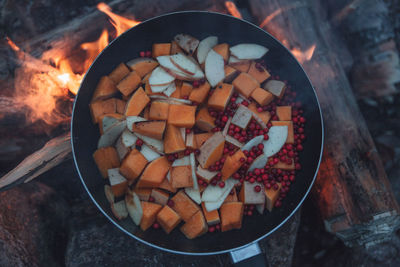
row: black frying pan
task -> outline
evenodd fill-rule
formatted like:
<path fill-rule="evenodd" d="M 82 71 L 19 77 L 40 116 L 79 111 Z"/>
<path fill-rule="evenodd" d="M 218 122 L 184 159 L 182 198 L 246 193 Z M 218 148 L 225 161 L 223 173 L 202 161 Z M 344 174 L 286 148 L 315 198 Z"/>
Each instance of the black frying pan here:
<path fill-rule="evenodd" d="M 322 154 L 323 136 L 322 116 L 316 94 L 309 80 L 301 66 L 292 55 L 282 44 L 269 34 L 255 25 L 230 16 L 208 12 L 189 11 L 169 14 L 154 18 L 144 22 L 131 29 L 113 41 L 96 59 L 85 76 L 75 100 L 72 119 L 72 145 L 75 164 L 83 184 L 95 204 L 109 220 L 126 234 L 151 246 L 174 253 L 197 255 L 206 255 L 230 252 L 235 249 L 247 246 L 271 234 L 289 219 L 299 207 L 309 192 L 316 176 Z M 177 33 L 187 33 L 201 40 L 206 37 L 212 35 L 218 36 L 220 43 L 226 42 L 232 45 L 245 42 L 259 44 L 271 49 L 264 58 L 273 75 L 279 75 L 282 80 L 286 80 L 298 92 L 298 99 L 304 103 L 305 116 L 307 120 L 305 131 L 307 138 L 304 144 L 304 150 L 301 154 L 300 162 L 303 168 L 298 173 L 296 180 L 281 207 L 261 216 L 258 214 L 245 218 L 242 229 L 221 233 L 207 234 L 193 240 L 189 240 L 176 228 L 169 236 L 160 230 L 150 229 L 145 232 L 141 231 L 130 219 L 119 221 L 114 218 L 112 214 L 104 193 L 104 182 L 92 158 L 92 154 L 96 149 L 99 136 L 98 126 L 92 123 L 89 110 L 89 103 L 95 88 L 101 76 L 109 74 L 119 63 L 138 57 L 139 51 L 150 50 L 153 43 L 162 42 L 169 42 Z"/>

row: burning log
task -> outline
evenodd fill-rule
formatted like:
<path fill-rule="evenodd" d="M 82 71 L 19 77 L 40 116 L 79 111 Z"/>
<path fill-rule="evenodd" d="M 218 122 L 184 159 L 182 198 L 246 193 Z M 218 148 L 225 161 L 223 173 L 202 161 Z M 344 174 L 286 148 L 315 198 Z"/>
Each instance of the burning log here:
<path fill-rule="evenodd" d="M 391 239 L 393 234 L 400 226 L 399 208 L 392 191 L 381 160 L 378 154 L 365 122 L 359 110 L 347 79 L 342 67 L 336 56 L 329 52 L 333 48 L 324 36 L 333 34 L 331 30 L 318 27 L 322 23 L 316 17 L 306 0 L 302 1 L 297 1 L 295 6 L 291 0 L 250 0 L 249 3 L 252 11 L 260 23 L 264 21 L 267 14 L 278 14 L 269 19 L 263 26 L 267 30 L 288 46 L 301 44 L 305 49 L 316 43 L 316 51 L 311 60 L 303 63 L 304 67 L 317 91 L 322 108 L 325 125 L 325 143 L 324 154 L 319 173 L 314 189 L 314 197 L 318 204 L 328 232 L 334 233 L 349 246 L 364 245 L 368 247 Z"/>

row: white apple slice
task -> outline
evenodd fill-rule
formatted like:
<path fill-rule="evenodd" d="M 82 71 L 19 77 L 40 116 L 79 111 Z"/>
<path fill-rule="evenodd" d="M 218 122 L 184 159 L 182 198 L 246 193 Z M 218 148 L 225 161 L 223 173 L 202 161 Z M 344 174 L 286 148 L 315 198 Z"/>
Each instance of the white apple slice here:
<path fill-rule="evenodd" d="M 119 168 L 112 168 L 107 170 L 110 183 L 111 186 L 117 185 L 122 183 L 127 182 L 126 178 L 119 173 Z"/>
<path fill-rule="evenodd" d="M 115 197 L 111 189 L 111 186 L 107 185 L 105 185 L 104 188 L 105 194 L 107 199 L 110 204 L 114 203 L 115 199 Z"/>
<path fill-rule="evenodd" d="M 239 148 L 242 148 L 244 144 L 240 142 L 236 139 L 233 137 L 229 135 L 226 135 L 225 138 L 226 141 L 234 145 Z"/>
<path fill-rule="evenodd" d="M 209 202 L 204 202 L 206 210 L 209 211 L 215 210 L 220 208 L 220 207 L 223 203 L 236 183 L 236 182 L 234 179 L 230 178 L 229 179 L 225 181 L 225 185 L 224 189 L 226 189 L 224 192 L 217 201 Z M 204 192 L 203 193 L 204 195 Z"/>
<path fill-rule="evenodd" d="M 267 90 L 275 96 L 279 98 L 284 94 L 284 91 L 286 87 L 286 85 L 284 82 L 277 80 L 270 80 L 265 83 L 264 88 L 265 89 Z"/>
<path fill-rule="evenodd" d="M 175 80 L 175 77 L 174 77 L 167 72 L 162 68 L 160 67 L 156 67 L 158 68 L 154 69 L 149 78 L 149 84 L 157 86 L 158 85 L 160 86 L 171 83 L 172 82 Z"/>
<path fill-rule="evenodd" d="M 203 168 L 199 165 L 200 166 L 197 166 L 196 174 L 205 180 L 209 182 L 211 181 L 211 179 L 215 177 L 218 173 L 218 172 L 209 171 L 209 170 Z"/>
<path fill-rule="evenodd" d="M 247 43 L 242 43 L 244 44 L 240 44 L 230 47 L 230 51 L 232 55 L 233 55 L 239 59 L 247 59 L 252 60 L 259 59 L 265 55 L 268 51 L 268 48 L 265 47 L 257 44 Z"/>
<path fill-rule="evenodd" d="M 268 157 L 266 155 L 262 154 L 255 159 L 254 160 L 247 171 L 248 172 L 252 171 L 257 168 L 261 169 L 264 168 L 268 160 Z"/>
<path fill-rule="evenodd" d="M 235 66 L 233 65 L 238 65 L 246 63 L 250 61 L 251 60 L 245 59 L 239 59 L 236 57 L 231 55 L 229 58 L 228 63 L 230 65 Z"/>
<path fill-rule="evenodd" d="M 200 148 L 200 153 L 197 157 L 197 159 L 201 166 L 204 167 L 208 160 L 210 156 L 214 153 L 215 149 L 221 146 L 225 141 L 225 139 L 221 132 L 215 132 Z"/>
<path fill-rule="evenodd" d="M 193 54 L 198 46 L 199 44 L 199 40 L 187 34 L 179 34 L 175 36 L 174 39 L 177 43 L 183 50 L 189 54 Z"/>
<path fill-rule="evenodd" d="M 254 112 L 250 110 L 252 113 L 253 117 L 256 121 L 261 127 L 263 129 L 267 128 L 267 126 L 263 120 Z"/>
<path fill-rule="evenodd" d="M 146 144 L 150 147 L 154 149 L 159 153 L 163 154 L 164 152 L 164 146 L 163 141 L 159 140 L 149 137 L 142 135 L 138 133 L 135 133 L 135 135 L 139 138 Z"/>
<path fill-rule="evenodd" d="M 196 71 L 196 67 L 197 63 L 196 63 L 191 60 L 186 56 L 181 53 L 180 53 L 170 56 L 170 59 L 173 64 L 179 69 L 183 72 L 189 75 L 194 75 Z"/>
<path fill-rule="evenodd" d="M 207 55 L 205 62 L 205 71 L 206 77 L 212 87 L 214 87 L 225 78 L 224 61 L 222 56 L 214 51 L 212 48 Z"/>
<path fill-rule="evenodd" d="M 166 91 L 168 87 L 172 84 L 174 83 L 166 83 L 168 84 L 160 85 L 150 85 L 151 91 L 154 93 L 160 93 Z"/>
<path fill-rule="evenodd" d="M 238 104 L 242 103 L 242 101 L 246 99 L 244 96 L 239 95 L 236 100 L 235 103 Z"/>
<path fill-rule="evenodd" d="M 225 126 L 222 132 L 222 134 L 226 137 L 229 130 L 229 127 L 231 123 L 232 119 L 232 117 L 229 117 L 228 121 L 227 121 Z"/>
<path fill-rule="evenodd" d="M 155 151 L 148 146 L 149 145 L 143 144 L 141 148 L 140 153 L 145 157 L 148 162 L 150 162 L 160 157 L 160 154 Z"/>
<path fill-rule="evenodd" d="M 195 154 L 193 153 L 192 152 L 189 156 L 190 164 L 191 166 L 191 170 L 193 182 L 193 188 L 197 190 L 199 189 L 197 177 L 196 172 L 196 167 Z"/>
<path fill-rule="evenodd" d="M 134 146 L 137 140 L 137 136 L 135 135 L 127 129 L 125 129 L 122 134 L 121 136 L 122 138 L 122 143 L 123 143 L 125 147 L 130 147 Z"/>
<path fill-rule="evenodd" d="M 171 179 L 171 171 L 169 170 L 166 176 L 167 179 L 170 183 Z"/>
<path fill-rule="evenodd" d="M 139 225 L 141 221 L 143 215 L 143 211 L 141 205 L 140 199 L 136 193 L 130 190 L 128 190 L 125 197 L 125 202 L 128 214 L 136 225 Z"/>
<path fill-rule="evenodd" d="M 258 144 L 263 142 L 264 138 L 264 136 L 262 135 L 258 136 L 257 136 L 253 138 L 244 145 L 241 149 L 243 151 L 245 150 L 250 151 L 250 149 L 256 145 L 258 145 Z"/>
<path fill-rule="evenodd" d="M 202 64 L 205 62 L 206 57 L 208 53 L 214 46 L 218 44 L 218 37 L 216 36 L 209 36 L 201 41 L 198 46 L 197 53 L 197 58 L 199 63 Z"/>
<path fill-rule="evenodd" d="M 123 121 L 121 121 L 115 124 L 111 127 L 102 135 L 101 136 L 98 142 L 98 148 L 113 146 L 114 144 L 125 128 L 126 127 L 126 123 L 125 120 Z"/>
<path fill-rule="evenodd" d="M 155 99 L 159 100 L 164 101 L 167 103 L 172 104 L 176 104 L 180 105 L 185 104 L 191 105 L 193 103 L 189 100 L 173 98 L 159 95 L 151 95 L 150 97 L 151 99 Z"/>
<path fill-rule="evenodd" d="M 264 154 L 268 157 L 270 157 L 279 152 L 282 147 L 285 143 L 287 138 L 288 132 L 288 127 L 286 126 L 272 126 L 269 130 L 268 134 L 269 138 L 268 140 L 264 140 L 263 142 L 264 146 Z"/>
<path fill-rule="evenodd" d="M 184 189 L 186 194 L 195 202 L 199 205 L 201 204 L 201 198 L 200 194 L 199 189 L 196 189 L 188 187 Z"/>
<path fill-rule="evenodd" d="M 126 206 L 125 201 L 121 200 L 121 201 L 114 203 L 111 204 L 111 208 L 112 212 L 117 219 L 120 220 L 125 219 L 128 215 L 128 211 Z"/>
<path fill-rule="evenodd" d="M 260 214 L 262 215 L 264 212 L 265 207 L 265 203 L 261 203 L 263 204 L 259 204 L 255 205 L 256 209 L 259 213 Z"/>
<path fill-rule="evenodd" d="M 115 145 L 115 147 L 119 156 L 120 161 L 122 161 L 122 160 L 128 152 L 129 152 L 130 148 L 129 146 L 125 146 L 124 142 L 121 140 L 123 139 L 122 134 L 121 135 L 118 139 Z"/>
<path fill-rule="evenodd" d="M 173 82 L 169 84 L 167 88 L 162 92 L 169 97 L 170 96 L 176 91 L 176 87 L 175 82 Z"/>
<path fill-rule="evenodd" d="M 185 166 L 189 166 L 190 164 L 190 160 L 189 156 L 186 156 L 175 160 L 172 164 L 172 167 Z"/>
<path fill-rule="evenodd" d="M 224 188 L 220 188 L 217 184 L 216 186 L 209 184 L 203 192 L 202 195 L 202 201 L 205 202 L 214 202 L 219 200 L 219 199 L 223 194 L 226 190 L 226 185 Z"/>
<path fill-rule="evenodd" d="M 157 59 L 159 63 L 169 74 L 173 76 L 177 79 L 184 80 L 192 80 L 192 75 L 189 75 L 182 71 L 176 66 L 174 65 L 170 59 L 170 56 L 158 56 Z"/>
<path fill-rule="evenodd" d="M 250 121 L 253 115 L 253 113 L 246 107 L 240 104 L 234 115 L 232 119 L 231 123 L 236 125 L 243 129 L 245 129 Z"/>
<path fill-rule="evenodd" d="M 110 128 L 115 124 L 122 120 L 123 119 L 118 119 L 114 117 L 110 116 L 104 116 L 100 124 L 101 126 L 100 131 L 101 129 L 101 134 L 102 134 Z"/>
<path fill-rule="evenodd" d="M 242 200 L 244 204 L 265 204 L 264 184 L 256 182 L 255 183 L 251 183 L 247 181 L 244 181 L 241 191 L 241 202 Z M 261 189 L 259 192 L 255 191 L 255 186 L 259 186 Z"/>
<path fill-rule="evenodd" d="M 131 132 L 133 131 L 132 127 L 134 123 L 138 122 L 147 121 L 145 118 L 138 116 L 129 116 L 127 117 L 126 118 L 126 126 Z"/>
<path fill-rule="evenodd" d="M 192 148 L 196 148 L 194 146 L 195 139 L 194 138 L 194 134 L 192 130 L 190 133 L 186 134 L 186 140 L 185 138 L 186 142 L 185 140 L 186 147 Z"/>
<path fill-rule="evenodd" d="M 179 128 L 182 138 L 183 141 L 187 140 L 186 139 L 186 128 Z"/>

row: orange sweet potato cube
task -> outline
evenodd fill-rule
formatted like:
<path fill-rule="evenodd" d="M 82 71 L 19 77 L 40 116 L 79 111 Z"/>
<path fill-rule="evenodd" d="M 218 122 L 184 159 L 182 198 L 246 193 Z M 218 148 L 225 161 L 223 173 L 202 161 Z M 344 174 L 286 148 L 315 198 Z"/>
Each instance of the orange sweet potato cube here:
<path fill-rule="evenodd" d="M 189 97 L 189 96 L 191 93 L 193 89 L 193 88 L 192 84 L 191 84 L 187 82 L 183 82 L 181 88 L 181 97 Z"/>
<path fill-rule="evenodd" d="M 252 92 L 258 87 L 260 87 L 260 85 L 258 81 L 248 74 L 244 72 L 243 72 L 239 74 L 239 76 L 234 79 L 232 83 L 235 89 L 236 90 L 241 94 L 247 98 L 249 98 Z"/>
<path fill-rule="evenodd" d="M 154 43 L 152 47 L 152 57 L 155 58 L 159 56 L 169 55 L 170 53 L 171 47 L 171 43 Z"/>
<path fill-rule="evenodd" d="M 138 196 L 141 201 L 148 201 L 151 194 L 152 190 L 151 188 L 135 188 L 134 191 Z"/>
<path fill-rule="evenodd" d="M 116 168 L 120 166 L 120 162 L 118 154 L 115 148 L 113 147 L 104 147 L 96 150 L 93 155 L 94 160 L 103 178 L 107 178 L 108 176 L 108 169 Z"/>
<path fill-rule="evenodd" d="M 164 121 L 143 121 L 139 122 L 133 123 L 132 127 L 132 131 L 140 134 L 146 136 L 156 139 L 161 140 L 163 139 L 163 135 L 166 127 L 166 122 Z"/>
<path fill-rule="evenodd" d="M 154 202 L 158 204 L 163 205 L 163 206 L 167 204 L 169 198 L 169 194 L 168 193 L 163 191 L 159 189 L 155 189 L 153 188 L 150 196 L 154 198 Z"/>
<path fill-rule="evenodd" d="M 149 118 L 150 108 L 149 106 L 148 106 L 147 105 L 143 111 L 143 118 L 147 120 L 151 119 Z"/>
<path fill-rule="evenodd" d="M 179 53 L 183 53 L 183 51 L 177 43 L 176 41 L 172 41 L 171 44 L 170 54 L 173 55 Z"/>
<path fill-rule="evenodd" d="M 215 122 L 214 124 L 215 118 L 211 116 L 209 112 L 207 107 L 203 107 L 197 112 L 196 117 L 196 126 L 202 130 L 205 131 L 211 131 L 215 126 Z"/>
<path fill-rule="evenodd" d="M 140 84 L 141 82 L 141 78 L 135 71 L 131 72 L 117 84 L 117 85 L 118 90 L 123 94 L 121 95 L 127 96 L 131 94 Z"/>
<path fill-rule="evenodd" d="M 277 106 L 276 109 L 276 113 L 280 121 L 291 121 L 292 119 L 292 107 L 290 106 Z"/>
<path fill-rule="evenodd" d="M 94 102 L 98 100 L 101 100 L 109 98 L 116 94 L 118 90 L 114 82 L 107 76 L 103 76 L 100 80 L 96 87 L 95 91 L 94 91 L 91 102 Z"/>
<path fill-rule="evenodd" d="M 281 185 L 280 183 L 277 183 L 278 187 L 278 189 L 276 190 L 272 188 L 268 189 L 265 188 L 266 207 L 269 211 L 271 212 L 274 206 L 276 201 L 278 198 L 280 193 Z"/>
<path fill-rule="evenodd" d="M 195 140 L 196 140 L 195 142 L 197 146 L 197 148 L 201 147 L 213 134 L 214 133 L 202 133 L 198 134 L 195 134 Z"/>
<path fill-rule="evenodd" d="M 255 113 L 265 124 L 267 124 L 271 118 L 270 112 L 269 111 L 265 111 L 259 112 L 255 103 L 253 101 L 248 107 L 251 111 Z"/>
<path fill-rule="evenodd" d="M 151 71 L 157 67 L 159 65 L 157 61 L 152 59 L 146 58 L 139 58 L 132 60 L 127 63 L 130 69 L 135 72 L 141 77 L 139 78 L 144 78 L 145 76 L 149 74 L 149 77 L 151 72 Z"/>
<path fill-rule="evenodd" d="M 174 92 L 169 96 L 172 98 L 179 98 L 177 99 L 181 98 L 181 87 L 180 82 L 179 84 L 176 80 L 175 84 L 176 88 Z"/>
<path fill-rule="evenodd" d="M 136 149 L 132 149 L 129 153 L 124 159 L 121 164 L 120 171 L 120 173 L 130 181 L 134 181 L 141 173 L 145 167 L 148 162 L 146 158 Z"/>
<path fill-rule="evenodd" d="M 226 64 L 224 68 L 225 74 L 224 82 L 229 83 L 231 83 L 233 80 L 239 73 L 240 72 L 236 69 Z"/>
<path fill-rule="evenodd" d="M 201 203 L 203 213 L 208 225 L 213 225 L 218 224 L 220 223 L 220 219 L 219 214 L 217 209 L 216 209 L 212 211 L 207 211 L 207 209 L 205 207 L 204 202 Z"/>
<path fill-rule="evenodd" d="M 232 67 L 241 72 L 247 73 L 250 67 L 251 63 L 251 61 L 245 61 L 243 62 L 231 64 Z"/>
<path fill-rule="evenodd" d="M 295 169 L 295 165 L 293 161 L 291 162 L 293 163 L 289 164 L 279 161 L 277 164 L 273 165 L 272 169 L 273 168 L 287 170 L 293 170 Z"/>
<path fill-rule="evenodd" d="M 269 103 L 273 101 L 274 97 L 270 92 L 259 87 L 257 87 L 251 94 L 251 96 L 256 102 L 262 106 L 268 105 Z"/>
<path fill-rule="evenodd" d="M 263 67 L 261 65 L 260 69 L 256 68 L 256 63 L 257 62 L 253 61 L 250 66 L 248 73 L 260 83 L 264 82 L 266 80 L 271 76 L 269 72 Z"/>
<path fill-rule="evenodd" d="M 162 182 L 158 187 L 158 188 L 163 189 L 172 193 L 175 193 L 177 191 L 176 188 L 172 187 L 171 183 L 169 182 L 167 178 L 165 178 Z"/>
<path fill-rule="evenodd" d="M 189 100 L 196 103 L 203 103 L 206 98 L 207 97 L 211 87 L 210 88 L 210 84 L 207 82 L 205 82 L 205 83 L 196 88 L 193 88 L 189 96 Z"/>
<path fill-rule="evenodd" d="M 228 195 L 224 201 L 224 203 L 233 202 L 237 202 L 239 201 L 237 195 L 237 193 L 235 187 L 230 191 L 233 191 L 229 193 L 231 194 L 228 194 Z"/>
<path fill-rule="evenodd" d="M 119 99 L 114 100 L 116 101 L 116 111 L 117 113 L 122 115 L 123 114 L 124 114 L 126 103 L 126 101 Z"/>
<path fill-rule="evenodd" d="M 288 136 L 286 142 L 287 143 L 293 144 L 294 142 L 294 135 L 293 122 L 291 121 L 271 121 L 273 127 L 274 126 L 288 126 Z"/>
<path fill-rule="evenodd" d="M 141 87 L 140 88 L 135 91 L 135 92 L 129 100 L 126 105 L 125 114 L 127 116 L 138 116 L 143 110 L 150 101 L 150 99 Z"/>
<path fill-rule="evenodd" d="M 222 157 L 225 141 L 225 139 L 221 132 L 215 132 L 200 148 L 200 153 L 197 157 L 197 159 L 199 163 L 202 167 L 206 169 L 212 165 L 218 160 Z"/>
<path fill-rule="evenodd" d="M 151 227 L 156 220 L 157 215 L 158 213 L 162 208 L 162 206 L 158 204 L 150 202 L 141 201 L 142 211 L 143 209 L 143 215 L 140 224 L 140 228 L 144 231 Z"/>
<path fill-rule="evenodd" d="M 197 204 L 196 204 L 185 194 L 183 190 L 181 190 L 173 197 L 171 199 L 174 203 L 172 207 L 181 217 L 186 223 L 196 212 L 200 211 L 200 210 Z"/>
<path fill-rule="evenodd" d="M 221 206 L 220 210 L 221 222 L 221 231 L 223 232 L 228 231 L 232 229 L 240 229 L 242 225 L 242 219 L 244 210 L 244 206 L 242 202 L 228 202 L 230 203 L 225 203 Z"/>
<path fill-rule="evenodd" d="M 164 139 L 164 152 L 168 154 L 173 153 L 179 152 L 185 150 L 186 147 L 182 137 L 182 135 L 178 127 L 175 126 L 168 123 Z"/>
<path fill-rule="evenodd" d="M 161 210 L 157 215 L 157 221 L 161 226 L 166 233 L 168 234 L 181 222 L 181 218 L 173 209 L 168 206 L 164 206 Z"/>
<path fill-rule="evenodd" d="M 168 124 L 171 124 L 177 126 L 177 127 L 192 128 L 195 123 L 195 114 L 196 108 L 195 106 L 183 105 L 169 105 L 168 122 Z"/>
<path fill-rule="evenodd" d="M 204 234 L 208 231 L 208 226 L 206 222 L 202 212 L 200 210 L 190 218 L 180 229 L 185 236 L 189 239 L 191 239 L 195 238 Z"/>
<path fill-rule="evenodd" d="M 170 166 L 170 164 L 165 156 L 156 159 L 147 165 L 140 178 L 136 186 L 139 188 L 157 187 L 161 184 L 169 170 Z"/>
<path fill-rule="evenodd" d="M 191 166 L 177 166 L 171 168 L 171 183 L 172 187 L 177 188 L 192 187 L 193 185 L 193 181 L 192 177 Z"/>
<path fill-rule="evenodd" d="M 232 156 L 228 156 L 225 161 L 223 167 L 221 171 L 222 177 L 220 178 L 224 181 L 228 179 L 232 175 L 244 164 L 247 158 L 241 150 L 237 150 Z"/>
<path fill-rule="evenodd" d="M 221 43 L 223 44 L 219 44 L 213 47 L 213 50 L 222 56 L 225 62 L 227 62 L 229 58 L 230 51 L 229 50 L 229 45 L 226 43 Z"/>
<path fill-rule="evenodd" d="M 101 116 L 105 114 L 116 113 L 116 101 L 115 97 L 110 99 L 104 100 L 98 100 L 94 102 L 90 103 L 89 108 L 90 106 L 90 111 L 92 119 L 94 123 L 98 123 Z"/>
<path fill-rule="evenodd" d="M 121 63 L 107 76 L 116 84 L 117 84 L 126 76 L 130 73 L 130 71 L 128 67 L 123 63 Z"/>
<path fill-rule="evenodd" d="M 233 92 L 233 87 L 231 84 L 223 83 L 216 87 L 216 88 L 211 96 L 209 97 L 208 102 L 208 106 L 216 109 L 221 111 L 225 109 L 231 96 Z"/>
<path fill-rule="evenodd" d="M 167 120 L 168 118 L 169 104 L 165 102 L 155 101 L 154 100 L 151 104 L 150 108 L 149 117 L 150 120 Z"/>
<path fill-rule="evenodd" d="M 113 168 L 115 169 L 109 169 L 108 172 L 110 184 L 112 192 L 115 197 L 119 197 L 124 196 L 128 187 L 128 180 L 127 180 L 121 175 L 120 174 L 118 168 Z"/>

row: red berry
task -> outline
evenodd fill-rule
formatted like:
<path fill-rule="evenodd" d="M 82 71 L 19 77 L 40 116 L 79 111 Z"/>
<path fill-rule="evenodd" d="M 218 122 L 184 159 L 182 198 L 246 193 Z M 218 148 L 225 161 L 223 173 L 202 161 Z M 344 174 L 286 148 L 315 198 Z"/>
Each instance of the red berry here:
<path fill-rule="evenodd" d="M 160 227 L 160 226 L 156 221 L 153 225 L 154 230 L 155 229 L 159 229 Z"/>
<path fill-rule="evenodd" d="M 142 51 L 138 54 L 140 54 L 140 57 L 145 57 L 145 53 L 146 52 Z"/>
<path fill-rule="evenodd" d="M 215 225 L 216 230 L 220 230 L 221 228 L 220 224 L 216 224 L 218 225 Z"/>
<path fill-rule="evenodd" d="M 302 169 L 301 168 L 301 164 L 300 163 L 296 163 L 295 165 L 295 169 L 298 170 Z"/>
<path fill-rule="evenodd" d="M 252 163 L 253 162 L 253 158 L 251 156 L 247 158 L 247 163 Z"/>
<path fill-rule="evenodd" d="M 135 144 L 138 146 L 142 146 L 143 145 L 143 141 L 141 139 L 137 139 Z"/>
<path fill-rule="evenodd" d="M 225 182 L 221 181 L 218 183 L 218 184 L 220 188 L 224 188 L 225 186 Z"/>
<path fill-rule="evenodd" d="M 175 157 L 172 155 L 168 155 L 167 159 L 169 159 L 167 160 L 171 162 L 175 160 Z"/>
<path fill-rule="evenodd" d="M 257 148 L 261 150 L 263 150 L 264 146 L 261 142 L 260 144 L 258 144 Z"/>
<path fill-rule="evenodd" d="M 280 161 L 279 160 L 278 158 L 274 158 L 273 160 L 274 164 L 276 164 Z"/>
<path fill-rule="evenodd" d="M 228 117 L 225 115 L 220 119 L 224 122 L 227 122 L 228 121 Z"/>
<path fill-rule="evenodd" d="M 255 181 L 255 177 L 254 179 L 253 177 L 249 179 L 250 184 L 251 183 L 254 183 Z"/>
<path fill-rule="evenodd" d="M 269 139 L 269 138 L 268 134 L 264 134 L 264 138 L 262 139 L 267 140 Z"/>
<path fill-rule="evenodd" d="M 254 187 L 254 191 L 256 192 L 260 192 L 261 190 L 261 186 L 257 185 Z"/>
<path fill-rule="evenodd" d="M 263 108 L 262 107 L 258 107 L 257 110 L 257 112 L 263 112 Z"/>
<path fill-rule="evenodd" d="M 298 151 L 302 151 L 303 150 L 303 146 L 300 144 L 299 143 L 296 147 L 296 148 Z"/>
<path fill-rule="evenodd" d="M 185 132 L 187 133 L 185 134 L 190 134 L 191 133 L 191 129 L 190 128 L 186 128 Z"/>
<path fill-rule="evenodd" d="M 215 232 L 216 229 L 215 226 L 210 226 L 208 229 L 209 232 L 211 233 Z"/>
<path fill-rule="evenodd" d="M 167 201 L 167 205 L 170 207 L 173 207 L 174 205 L 174 201 L 170 199 Z"/>
<path fill-rule="evenodd" d="M 247 160 L 243 157 L 241 157 L 240 160 L 241 163 L 243 163 Z"/>
<path fill-rule="evenodd" d="M 247 214 L 248 216 L 252 216 L 253 214 L 253 212 L 252 211 L 248 211 Z"/>
<path fill-rule="evenodd" d="M 154 202 L 155 200 L 155 198 L 151 196 L 150 196 L 148 200 L 150 202 Z"/>

